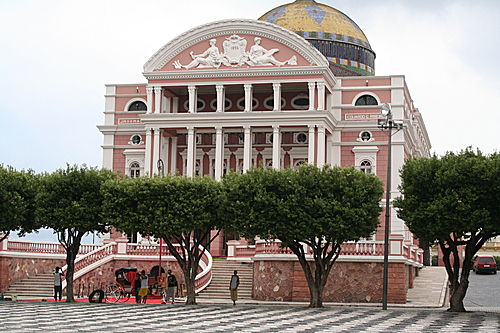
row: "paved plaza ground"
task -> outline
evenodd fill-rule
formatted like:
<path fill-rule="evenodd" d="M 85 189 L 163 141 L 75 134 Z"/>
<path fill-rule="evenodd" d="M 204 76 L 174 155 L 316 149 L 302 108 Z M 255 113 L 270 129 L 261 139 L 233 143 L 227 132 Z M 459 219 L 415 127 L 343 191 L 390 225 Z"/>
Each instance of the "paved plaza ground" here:
<path fill-rule="evenodd" d="M 320 309 L 309 309 L 303 306 L 291 305 L 282 306 L 256 305 L 199 305 L 195 306 L 151 304 L 69 303 L 17 301 L 19 302 L 0 302 L 1 332 L 202 332 L 206 333 L 227 332 L 455 332 L 500 332 L 500 314 L 483 312 L 449 313 L 441 309 L 414 309 L 410 308 L 382 310 L 378 308 L 348 307 L 328 307 Z"/>

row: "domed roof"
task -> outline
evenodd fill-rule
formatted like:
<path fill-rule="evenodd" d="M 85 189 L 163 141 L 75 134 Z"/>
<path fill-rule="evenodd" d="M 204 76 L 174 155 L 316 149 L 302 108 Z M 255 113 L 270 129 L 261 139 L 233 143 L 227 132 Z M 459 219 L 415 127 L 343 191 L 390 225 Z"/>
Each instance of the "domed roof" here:
<path fill-rule="evenodd" d="M 274 8 L 261 16 L 258 20 L 269 22 L 295 32 L 306 39 L 314 46 L 320 50 L 330 61 L 346 67 L 353 67 L 360 68 L 373 76 L 375 54 L 372 49 L 366 36 L 356 23 L 346 15 L 340 11 L 327 5 L 319 3 L 313 0 L 296 0 L 296 1 Z M 345 45 L 339 48 L 334 45 Z"/>
<path fill-rule="evenodd" d="M 364 46 L 370 48 L 368 39 L 358 25 L 346 15 L 338 10 L 327 5 L 319 3 L 313 0 L 296 0 L 294 2 L 280 6 L 269 11 L 260 17 L 258 20 L 270 22 L 296 32 L 310 32 L 337 34 L 336 38 L 339 39 L 341 34 L 345 41 Z M 319 36 L 314 37 L 324 39 Z"/>

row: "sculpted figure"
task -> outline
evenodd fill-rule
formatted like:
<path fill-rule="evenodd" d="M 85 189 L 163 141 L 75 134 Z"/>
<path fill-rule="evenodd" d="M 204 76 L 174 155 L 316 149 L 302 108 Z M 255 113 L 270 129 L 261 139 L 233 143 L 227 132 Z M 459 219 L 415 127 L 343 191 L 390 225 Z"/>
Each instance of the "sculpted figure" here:
<path fill-rule="evenodd" d="M 180 64 L 178 60 L 173 63 L 175 68 L 184 68 L 188 69 L 196 67 L 199 68 L 213 68 L 211 67 L 219 68 L 221 64 L 221 55 L 216 45 L 216 39 L 212 39 L 209 41 L 210 47 L 203 53 L 198 55 L 194 55 L 193 52 L 189 52 L 193 60 L 192 62 L 185 66 Z"/>
<path fill-rule="evenodd" d="M 264 65 L 267 66 L 273 65 L 280 66 L 284 65 L 288 62 L 279 62 L 274 58 L 273 54 L 279 51 L 279 49 L 275 49 L 267 50 L 259 44 L 262 42 L 260 37 L 255 37 L 254 42 L 255 40 L 255 45 L 252 46 L 249 52 L 249 60 L 247 63 L 252 66 Z"/>

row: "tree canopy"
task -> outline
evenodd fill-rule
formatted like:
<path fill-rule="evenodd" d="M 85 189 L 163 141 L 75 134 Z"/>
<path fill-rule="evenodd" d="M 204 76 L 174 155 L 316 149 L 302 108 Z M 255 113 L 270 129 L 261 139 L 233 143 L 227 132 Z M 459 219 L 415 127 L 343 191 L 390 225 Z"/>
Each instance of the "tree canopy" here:
<path fill-rule="evenodd" d="M 157 239 L 163 239 L 167 245 L 171 254 L 175 257 L 184 275 L 188 295 L 186 304 L 196 304 L 194 284 L 199 262 L 207 246 L 212 242 L 224 225 L 219 217 L 219 212 L 221 200 L 221 184 L 207 177 L 198 177 L 192 178 L 167 175 L 169 176 L 149 178 L 145 177 L 136 179 L 132 178 L 107 183 L 103 189 L 105 198 L 105 209 L 108 223 L 122 231 L 129 232 L 138 232 L 144 236 L 151 236 Z M 177 251 L 176 244 L 180 245 L 181 250 Z M 217 230 L 214 234 L 210 234 L 212 230 Z"/>
<path fill-rule="evenodd" d="M 467 288 L 472 258 L 488 239 L 500 233 L 500 159 L 498 153 L 487 157 L 479 151 L 474 152 L 471 147 L 457 154 L 450 152 L 441 158 L 435 155 L 431 158 L 410 158 L 400 172 L 402 180 L 400 187 L 402 196 L 396 199 L 394 204 L 398 209 L 398 216 L 404 220 L 412 233 L 429 244 L 438 243 L 443 254 L 443 258 L 451 284 L 450 311 L 465 311 L 463 303 Z M 460 259 L 461 245 L 466 245 L 462 263 L 463 268 L 460 273 Z"/>
<path fill-rule="evenodd" d="M 31 171 L 17 171 L 13 168 L 0 165 L 0 242 L 8 237 L 12 231 L 18 232 L 21 236 L 40 228 L 35 222 L 35 200 L 37 181 L 37 176 Z"/>
<path fill-rule="evenodd" d="M 106 232 L 108 227 L 104 222 L 102 213 L 103 197 L 101 190 L 101 186 L 106 180 L 116 178 L 117 174 L 105 169 L 99 170 L 85 166 L 68 165 L 66 169 L 60 169 L 51 174 L 43 174 L 40 180 L 40 189 L 36 197 L 36 222 L 44 227 L 51 228 L 56 232 L 59 241 L 65 249 L 67 254 L 66 261 L 68 267 L 66 275 L 67 285 L 67 302 L 74 302 L 73 286 L 74 262 L 80 246 L 82 237 L 87 233 Z"/>
<path fill-rule="evenodd" d="M 298 170 L 253 169 L 242 175 L 233 173 L 224 178 L 226 200 L 224 204 L 224 217 L 233 221 L 241 235 L 247 238 L 258 236 L 265 239 L 279 239 L 283 246 L 289 247 L 297 256 L 305 274 L 311 294 L 310 307 L 321 307 L 323 290 L 331 269 L 341 250 L 341 244 L 347 241 L 356 241 L 363 237 L 370 237 L 379 225 L 380 200 L 383 193 L 382 182 L 375 176 L 352 168 L 328 167 L 320 168 L 310 165 L 304 165 Z M 307 259 L 303 244 L 307 244 L 313 250 L 314 266 Z"/>

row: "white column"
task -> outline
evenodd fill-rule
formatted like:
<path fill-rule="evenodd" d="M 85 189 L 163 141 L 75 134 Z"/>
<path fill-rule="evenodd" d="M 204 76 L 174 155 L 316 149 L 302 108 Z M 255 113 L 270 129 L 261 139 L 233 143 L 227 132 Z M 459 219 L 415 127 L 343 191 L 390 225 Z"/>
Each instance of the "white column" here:
<path fill-rule="evenodd" d="M 172 137 L 171 159 L 171 173 L 175 175 L 177 172 L 177 146 L 178 138 L 176 137 Z"/>
<path fill-rule="evenodd" d="M 318 91 L 318 110 L 325 110 L 325 83 L 323 82 L 319 82 L 317 83 Z"/>
<path fill-rule="evenodd" d="M 273 111 L 281 111 L 281 87 L 280 83 L 273 83 L 274 101 L 274 107 Z"/>
<path fill-rule="evenodd" d="M 225 110 L 225 90 L 223 85 L 216 85 L 217 102 L 216 111 L 217 112 L 224 112 Z"/>
<path fill-rule="evenodd" d="M 326 164 L 333 165 L 333 135 L 331 134 L 327 134 L 326 137 Z"/>
<path fill-rule="evenodd" d="M 152 113 L 153 105 L 153 87 L 148 86 L 146 87 L 147 97 L 147 113 Z"/>
<path fill-rule="evenodd" d="M 160 147 L 160 129 L 158 128 L 154 128 L 153 131 L 154 131 L 153 150 L 153 157 L 152 166 L 153 172 L 151 173 L 155 175 L 158 174 L 157 164 L 159 159 Z"/>
<path fill-rule="evenodd" d="M 308 163 L 311 164 L 315 164 L 314 154 L 315 152 L 315 126 L 313 125 L 309 125 L 308 144 Z"/>
<path fill-rule="evenodd" d="M 197 111 L 197 90 L 196 86 L 188 86 L 189 98 L 189 108 L 188 112 L 191 113 L 196 113 Z"/>
<path fill-rule="evenodd" d="M 195 132 L 193 127 L 188 127 L 188 136 L 187 141 L 188 145 L 187 150 L 187 158 L 186 175 L 189 177 L 193 177 L 194 175 L 195 152 Z"/>
<path fill-rule="evenodd" d="M 164 174 L 168 174 L 170 172 L 169 163 L 170 142 L 170 138 L 168 137 L 163 137 L 162 148 L 160 155 L 160 157 L 164 163 Z"/>
<path fill-rule="evenodd" d="M 317 154 L 317 166 L 319 167 L 323 167 L 325 163 L 325 140 L 326 138 L 325 133 L 325 129 L 323 125 L 319 125 L 318 128 L 318 133 Z"/>
<path fill-rule="evenodd" d="M 145 160 L 144 171 L 146 175 L 151 175 L 151 159 L 152 141 L 152 129 L 150 128 L 146 128 L 146 139 L 145 156 Z"/>
<path fill-rule="evenodd" d="M 244 112 L 251 112 L 252 110 L 253 102 L 252 85 L 250 84 L 244 84 L 245 100 L 245 107 Z"/>
<path fill-rule="evenodd" d="M 273 156 L 272 160 L 273 168 L 277 169 L 278 171 L 280 168 L 280 154 L 281 146 L 280 133 L 280 129 L 278 125 L 274 125 L 276 126 L 273 126 Z"/>
<path fill-rule="evenodd" d="M 178 97 L 172 97 L 172 113 L 178 113 L 179 99 Z"/>
<path fill-rule="evenodd" d="M 162 90 L 162 88 L 160 87 L 154 87 L 155 99 L 155 109 L 154 113 L 160 113 L 161 111 Z"/>
<path fill-rule="evenodd" d="M 224 147 L 223 132 L 222 127 L 216 127 L 216 142 L 215 163 L 215 180 L 220 181 L 222 177 L 222 170 L 224 154 Z"/>
<path fill-rule="evenodd" d="M 310 82 L 308 83 L 309 93 L 309 110 L 315 110 L 315 82 Z"/>
<path fill-rule="evenodd" d="M 244 126 L 244 145 L 243 166 L 243 170 L 244 172 L 248 171 L 251 167 L 251 160 L 252 156 L 251 154 L 252 146 L 251 131 L 251 127 L 249 126 Z"/>

